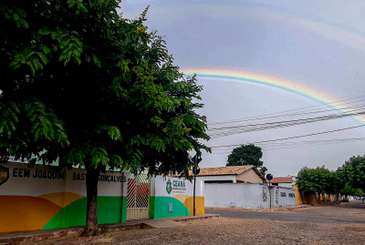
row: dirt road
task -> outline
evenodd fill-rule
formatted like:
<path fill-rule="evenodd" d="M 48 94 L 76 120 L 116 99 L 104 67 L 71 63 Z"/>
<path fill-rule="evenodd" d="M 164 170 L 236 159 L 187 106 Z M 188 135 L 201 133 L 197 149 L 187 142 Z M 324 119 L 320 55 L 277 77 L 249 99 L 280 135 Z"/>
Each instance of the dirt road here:
<path fill-rule="evenodd" d="M 204 220 L 185 222 L 180 228 L 152 229 L 147 229 L 120 231 L 106 233 L 98 237 L 86 238 L 71 237 L 41 242 L 40 244 L 106 244 L 110 243 L 117 244 L 365 244 L 365 226 L 364 222 L 365 212 L 365 205 L 359 204 L 354 205 L 350 203 L 335 207 L 326 207 L 312 208 L 290 211 L 292 213 L 276 213 L 270 218 L 264 218 L 259 215 L 271 215 L 274 213 L 254 213 L 255 215 L 246 216 L 238 214 L 243 212 L 236 212 L 237 217 L 223 217 L 219 219 L 211 220 Z M 343 216 L 347 214 L 354 214 L 354 210 L 357 212 L 356 217 Z M 356 222 L 356 220 L 361 220 L 361 222 Z"/>

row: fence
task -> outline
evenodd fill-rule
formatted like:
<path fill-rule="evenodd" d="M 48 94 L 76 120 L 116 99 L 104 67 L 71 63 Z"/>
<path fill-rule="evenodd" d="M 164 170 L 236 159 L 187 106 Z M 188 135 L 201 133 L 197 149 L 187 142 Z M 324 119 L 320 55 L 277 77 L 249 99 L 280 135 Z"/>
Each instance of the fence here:
<path fill-rule="evenodd" d="M 134 219 L 149 219 L 150 203 L 150 178 L 145 174 L 141 174 L 136 176 L 130 173 L 128 180 L 128 185 L 127 208 L 127 220 Z"/>

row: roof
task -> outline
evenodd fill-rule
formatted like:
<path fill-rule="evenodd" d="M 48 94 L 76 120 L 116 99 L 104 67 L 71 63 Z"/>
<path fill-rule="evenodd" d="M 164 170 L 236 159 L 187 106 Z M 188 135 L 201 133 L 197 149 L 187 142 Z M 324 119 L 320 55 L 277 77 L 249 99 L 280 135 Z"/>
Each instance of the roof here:
<path fill-rule="evenodd" d="M 238 175 L 251 169 L 255 166 L 252 165 L 246 165 L 242 166 L 232 166 L 222 167 L 206 168 L 202 168 L 200 169 L 200 173 L 196 176 L 207 176 L 226 175 Z"/>
<path fill-rule="evenodd" d="M 293 182 L 292 177 L 277 177 L 275 178 L 274 178 L 269 182 L 274 183 L 291 183 Z"/>
<path fill-rule="evenodd" d="M 202 176 L 217 176 L 234 175 L 238 175 L 250 170 L 251 169 L 264 181 L 265 181 L 265 177 L 261 175 L 261 173 L 252 165 L 246 165 L 242 166 L 228 166 L 222 167 L 204 168 L 200 168 L 200 172 L 197 176 L 201 177 Z M 189 172 L 189 176 L 193 176 L 193 174 L 191 170 Z M 178 176 L 180 175 L 174 174 L 170 175 L 173 176 Z"/>

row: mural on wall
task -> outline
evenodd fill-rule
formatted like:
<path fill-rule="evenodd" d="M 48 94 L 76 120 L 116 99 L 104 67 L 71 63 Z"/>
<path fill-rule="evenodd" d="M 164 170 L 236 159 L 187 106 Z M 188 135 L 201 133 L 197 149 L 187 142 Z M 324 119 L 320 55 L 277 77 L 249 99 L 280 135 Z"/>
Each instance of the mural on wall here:
<path fill-rule="evenodd" d="M 185 179 L 174 177 L 165 178 L 161 176 L 157 176 L 157 177 L 151 180 L 152 187 L 151 204 L 152 205 L 150 214 L 150 218 L 161 219 L 159 218 L 175 217 L 180 216 L 193 215 L 193 183 Z M 203 185 L 202 181 L 197 181 L 196 192 L 196 214 L 204 214 L 205 212 L 204 206 Z M 165 188 L 159 188 L 163 186 Z"/>
<path fill-rule="evenodd" d="M 171 178 L 168 178 L 168 180 L 166 184 L 166 190 L 168 194 L 170 194 L 172 190 Z"/>
<path fill-rule="evenodd" d="M 0 185 L 1 185 L 7 181 L 9 177 L 9 169 L 1 165 L 0 166 Z"/>
<path fill-rule="evenodd" d="M 278 189 L 275 189 L 275 195 L 276 205 L 279 205 L 279 193 L 278 195 L 279 191 Z"/>
<path fill-rule="evenodd" d="M 263 201 L 266 202 L 268 198 L 267 196 L 269 195 L 267 195 L 268 191 L 266 187 L 264 187 L 262 188 L 263 194 L 262 192 Z"/>
<path fill-rule="evenodd" d="M 28 168 L 26 163 L 8 163 L 0 165 L 0 232 L 5 232 L 46 229 L 62 228 L 86 225 L 86 171 L 82 169 L 76 169 L 66 170 L 55 167 L 38 165 L 33 168 Z M 125 196 L 121 194 L 127 192 L 122 187 L 127 178 L 121 172 L 106 172 L 99 175 L 98 204 L 98 218 L 100 224 L 121 222 L 125 221 L 122 211 L 126 201 Z"/>

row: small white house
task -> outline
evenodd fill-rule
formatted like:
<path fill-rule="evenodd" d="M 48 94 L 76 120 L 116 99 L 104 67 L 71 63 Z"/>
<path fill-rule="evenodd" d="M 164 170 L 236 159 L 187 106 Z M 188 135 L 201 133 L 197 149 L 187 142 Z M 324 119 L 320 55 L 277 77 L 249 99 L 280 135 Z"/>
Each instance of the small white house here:
<path fill-rule="evenodd" d="M 201 167 L 200 172 L 197 176 L 197 180 L 205 181 L 205 183 L 264 183 L 265 179 L 256 168 L 252 165 L 247 165 L 243 166 L 230 166 L 224 167 L 202 168 Z"/>
<path fill-rule="evenodd" d="M 274 178 L 270 181 L 272 185 L 276 186 L 289 188 L 293 188 L 294 183 L 293 178 L 294 177 L 276 177 Z"/>

